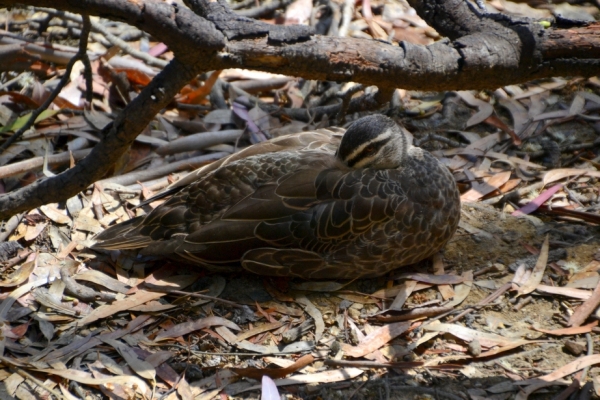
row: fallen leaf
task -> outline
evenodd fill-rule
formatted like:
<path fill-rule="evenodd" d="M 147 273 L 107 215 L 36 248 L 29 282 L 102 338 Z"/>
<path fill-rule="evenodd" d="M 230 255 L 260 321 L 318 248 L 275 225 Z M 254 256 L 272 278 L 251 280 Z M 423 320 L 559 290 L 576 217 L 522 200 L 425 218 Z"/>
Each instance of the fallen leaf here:
<path fill-rule="evenodd" d="M 444 266 L 442 258 L 440 253 L 436 253 L 433 257 L 433 261 L 434 273 L 436 275 L 444 275 Z M 448 300 L 454 297 L 455 293 L 451 285 L 438 285 L 437 288 L 441 295 L 444 300 Z"/>
<path fill-rule="evenodd" d="M 45 215 L 53 221 L 59 224 L 65 224 L 70 226 L 72 224 L 72 220 L 62 211 L 62 212 L 51 205 L 43 205 L 39 208 Z"/>
<path fill-rule="evenodd" d="M 558 336 L 582 334 L 591 332 L 594 327 L 598 326 L 598 321 L 595 321 L 587 325 L 560 329 L 553 330 L 549 330 L 540 328 L 532 327 L 534 330 L 545 333 Z"/>
<path fill-rule="evenodd" d="M 539 257 L 530 275 L 529 279 L 526 280 L 518 290 L 518 295 L 524 295 L 533 292 L 536 288 L 541 282 L 548 262 L 549 242 L 549 236 L 547 235 L 542 246 Z"/>
<path fill-rule="evenodd" d="M 576 308 L 574 313 L 571 316 L 568 323 L 569 326 L 580 326 L 591 314 L 600 304 L 600 282 L 594 290 L 591 296 L 586 301 Z"/>
<path fill-rule="evenodd" d="M 501 119 L 494 115 L 491 115 L 484 120 L 488 124 L 502 130 L 509 135 L 512 139 L 513 144 L 516 146 L 521 146 L 522 142 L 519 136 L 501 120 Z"/>
<path fill-rule="evenodd" d="M 521 386 L 529 385 L 537 382 L 538 381 L 552 382 L 558 380 L 574 373 L 586 367 L 600 363 L 600 355 L 596 354 L 596 355 L 583 356 L 559 368 L 552 373 L 535 378 L 522 381 L 515 383 Z"/>
<path fill-rule="evenodd" d="M 543 293 L 554 294 L 561 295 L 578 299 L 585 300 L 589 299 L 592 293 L 590 291 L 578 289 L 567 287 L 559 287 L 544 285 L 539 284 L 536 288 L 536 291 Z"/>
<path fill-rule="evenodd" d="M 153 366 L 147 362 L 138 358 L 136 354 L 131 347 L 123 343 L 113 339 L 101 338 L 103 342 L 113 347 L 123 358 L 127 365 L 143 378 L 154 381 L 156 376 L 156 372 Z"/>
<path fill-rule="evenodd" d="M 411 321 L 405 321 L 401 322 L 396 322 L 380 327 L 370 334 L 366 336 L 363 342 L 357 346 L 352 346 L 347 344 L 343 344 L 342 347 L 344 351 L 348 356 L 355 357 L 361 357 L 371 353 L 376 350 L 377 350 L 390 341 L 408 330 L 411 325 Z"/>
<path fill-rule="evenodd" d="M 475 340 L 479 341 L 482 347 L 489 348 L 495 346 L 507 346 L 511 345 L 515 342 L 518 342 L 522 339 L 516 339 L 504 337 L 503 336 L 490 333 L 482 332 L 462 326 L 454 324 L 449 324 L 442 323 L 438 324 L 432 324 L 424 325 L 423 328 L 430 331 L 450 333 L 450 334 L 468 342 Z"/>
<path fill-rule="evenodd" d="M 306 313 L 310 315 L 313 319 L 315 324 L 315 341 L 318 342 L 324 333 L 325 327 L 322 314 L 310 301 L 305 295 L 299 295 L 295 297 L 295 301 L 302 305 Z"/>
<path fill-rule="evenodd" d="M 478 108 L 478 112 L 471 116 L 467 122 L 465 127 L 468 127 L 479 124 L 491 116 L 494 110 L 492 105 L 488 102 L 478 99 L 469 91 L 457 91 L 457 93 L 461 98 L 464 101 L 470 106 Z"/>
<path fill-rule="evenodd" d="M 466 299 L 472 288 L 473 282 L 473 271 L 469 270 L 470 271 L 464 271 L 462 275 L 464 282 L 454 287 L 455 297 L 445 306 L 450 307 L 454 307 L 462 303 Z"/>
<path fill-rule="evenodd" d="M 566 168 L 564 169 L 556 169 L 549 171 L 544 175 L 543 182 L 544 185 L 572 176 L 580 175 L 584 176 L 595 177 L 600 177 L 600 171 L 595 170 L 583 169 L 576 169 L 574 168 L 570 169 Z"/>
<path fill-rule="evenodd" d="M 298 375 L 289 378 L 279 379 L 274 381 L 277 386 L 294 385 L 316 383 L 330 383 L 353 379 L 363 373 L 364 371 L 358 368 L 343 368 L 336 370 L 331 370 L 314 374 Z M 234 391 L 231 395 L 235 395 L 242 392 L 260 389 L 260 384 L 255 386 L 247 387 L 238 392 Z"/>
<path fill-rule="evenodd" d="M 44 230 L 48 224 L 47 222 L 43 222 L 39 223 L 35 223 L 34 225 L 27 225 L 26 230 L 24 237 L 25 241 L 31 241 L 37 238 Z"/>
<path fill-rule="evenodd" d="M 484 196 L 497 190 L 509 180 L 511 175 L 511 171 L 505 171 L 484 179 L 482 184 L 473 180 L 472 184 L 472 188 L 468 191 L 461 195 L 461 202 L 473 202 L 478 200 Z"/>
<path fill-rule="evenodd" d="M 282 368 L 230 368 L 230 370 L 241 376 L 248 378 L 259 380 L 264 376 L 267 376 L 274 379 L 282 378 L 297 371 L 314 362 L 314 357 L 309 354 L 300 358 L 294 363 L 288 367 Z"/>
<path fill-rule="evenodd" d="M 24 282 L 29 278 L 35 267 L 35 261 L 25 263 L 16 270 L 10 274 L 4 279 L 0 281 L 0 287 L 10 287 L 17 286 Z"/>
<path fill-rule="evenodd" d="M 106 304 L 99 307 L 92 311 L 91 313 L 79 320 L 75 321 L 69 325 L 81 327 L 101 319 L 103 319 L 122 311 L 126 311 L 134 307 L 159 298 L 165 296 L 165 293 L 150 292 L 141 290 L 129 296 L 122 300 L 118 300 L 110 304 Z"/>
<path fill-rule="evenodd" d="M 304 282 L 296 284 L 292 284 L 291 288 L 295 290 L 309 291 L 318 292 L 334 292 L 340 290 L 350 283 L 341 283 L 330 281 L 324 281 L 322 282 Z"/>
<path fill-rule="evenodd" d="M 59 376 L 63 378 L 87 385 L 100 385 L 116 383 L 132 387 L 136 393 L 139 393 L 144 396 L 150 397 L 151 391 L 147 384 L 141 379 L 136 376 L 129 376 L 125 375 L 99 379 L 93 378 L 87 373 L 82 371 L 70 369 L 37 369 L 38 372 Z"/>
<path fill-rule="evenodd" d="M 237 337 L 237 341 L 244 340 L 264 332 L 276 329 L 284 325 L 284 323 L 278 321 L 276 322 L 264 324 L 257 326 L 250 330 L 240 333 Z"/>
<path fill-rule="evenodd" d="M 211 316 L 194 321 L 187 322 L 176 325 L 164 332 L 159 333 L 154 340 L 159 341 L 179 337 L 192 332 L 213 326 L 225 326 L 231 329 L 238 330 L 242 330 L 239 326 L 232 322 L 222 317 Z"/>
<path fill-rule="evenodd" d="M 406 301 L 410 296 L 414 289 L 418 281 L 412 280 L 407 280 L 398 287 L 398 292 L 392 303 L 389 308 L 389 310 L 396 310 L 401 311 Z"/>
<path fill-rule="evenodd" d="M 536 210 L 548 200 L 557 192 L 564 186 L 562 184 L 558 184 L 544 191 L 533 200 L 522 207 L 514 211 L 511 215 L 516 217 L 532 213 Z"/>
<path fill-rule="evenodd" d="M 438 275 L 419 273 L 404 273 L 393 278 L 396 280 L 407 279 L 411 279 L 417 281 L 431 284 L 435 285 L 446 284 L 455 284 L 462 283 L 464 279 L 460 276 L 447 274 L 443 275 Z"/>

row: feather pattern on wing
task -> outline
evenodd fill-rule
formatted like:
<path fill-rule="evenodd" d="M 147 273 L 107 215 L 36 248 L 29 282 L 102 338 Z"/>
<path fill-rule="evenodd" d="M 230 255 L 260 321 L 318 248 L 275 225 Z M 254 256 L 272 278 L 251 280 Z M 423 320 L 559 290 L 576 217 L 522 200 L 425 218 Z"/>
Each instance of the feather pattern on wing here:
<path fill-rule="evenodd" d="M 290 135 L 249 147 L 224 159 L 193 172 L 169 189 L 173 196 L 148 214 L 110 228 L 98 235 L 96 248 L 113 249 L 140 248 L 143 254 L 174 257 L 204 266 L 229 267 L 237 265 L 258 274 L 312 278 L 353 278 L 361 276 L 379 276 L 397 267 L 418 261 L 435 253 L 449 240 L 456 228 L 460 214 L 458 192 L 451 173 L 427 152 L 406 144 L 406 137 L 396 142 L 405 147 L 394 148 L 393 135 L 403 135 L 384 117 L 378 116 L 368 124 L 380 123 L 378 131 L 342 139 L 340 134 L 326 130 Z M 389 169 L 386 157 L 394 152 L 399 155 L 398 165 Z M 370 156 L 374 167 L 353 167 L 349 165 L 368 164 Z M 352 162 L 343 162 L 345 154 Z M 383 154 L 375 158 L 377 150 Z M 360 149 L 344 148 L 351 145 Z"/>

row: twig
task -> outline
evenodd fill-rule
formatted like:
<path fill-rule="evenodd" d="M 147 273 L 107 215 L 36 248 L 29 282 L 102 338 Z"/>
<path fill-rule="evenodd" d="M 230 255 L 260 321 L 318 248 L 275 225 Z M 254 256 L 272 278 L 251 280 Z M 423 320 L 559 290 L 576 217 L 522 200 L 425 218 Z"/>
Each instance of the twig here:
<path fill-rule="evenodd" d="M 32 171 L 37 170 L 43 166 L 45 157 L 46 158 L 48 166 L 55 166 L 67 164 L 70 162 L 70 157 L 72 156 L 74 160 L 80 160 L 89 154 L 93 149 L 85 149 L 83 150 L 79 150 L 72 152 L 64 152 L 46 157 L 41 156 L 10 164 L 0 167 L 0 179 L 9 177 Z"/>
<path fill-rule="evenodd" d="M 165 343 L 164 346 L 177 348 L 189 351 L 195 355 L 218 355 L 223 356 L 227 355 L 244 356 L 250 356 L 255 357 L 259 356 L 276 355 L 290 355 L 290 353 L 274 352 L 269 353 L 265 353 L 235 352 L 209 352 L 193 350 L 181 345 L 170 343 Z"/>
<path fill-rule="evenodd" d="M 364 89 L 364 85 L 356 84 L 344 92 L 337 93 L 337 95 L 342 101 L 340 109 L 337 114 L 337 124 L 342 126 L 345 121 L 345 118 L 353 95 Z"/>
<path fill-rule="evenodd" d="M 18 264 L 22 261 L 26 260 L 33 252 L 29 250 L 25 250 L 22 254 L 16 256 L 6 261 L 2 267 L 0 269 L 0 273 L 1 273 L 13 267 Z"/>
<path fill-rule="evenodd" d="M 423 366 L 424 363 L 421 361 L 407 362 L 396 362 L 384 363 L 369 361 L 353 361 L 345 360 L 328 359 L 324 360 L 324 365 L 348 367 L 347 366 L 353 367 L 376 368 L 399 368 L 404 369 L 417 368 Z"/>
<path fill-rule="evenodd" d="M 21 368 L 11 368 L 12 371 L 20 375 L 26 379 L 29 380 L 41 388 L 54 396 L 58 399 L 64 399 L 64 396 L 60 393 L 49 387 L 42 381 L 33 376 Z"/>
<path fill-rule="evenodd" d="M 351 22 L 352 22 L 354 11 L 354 4 L 355 4 L 354 0 L 344 0 L 342 15 L 342 21 L 341 25 L 339 29 L 339 36 L 344 37 L 348 36 L 349 28 Z"/>
<path fill-rule="evenodd" d="M 215 153 L 211 153 L 195 157 L 164 165 L 156 168 L 152 168 L 141 171 L 136 171 L 122 175 L 117 176 L 99 181 L 98 184 L 106 184 L 108 183 L 128 186 L 140 181 L 145 181 L 165 176 L 173 172 L 189 168 L 221 158 L 229 155 L 231 153 L 220 152 Z"/>
<path fill-rule="evenodd" d="M 80 39 L 78 52 L 70 60 L 66 67 L 65 71 L 58 84 L 41 106 L 34 111 L 24 126 L 7 139 L 0 147 L 0 155 L 11 145 L 15 142 L 27 131 L 34 125 L 36 120 L 50 105 L 56 98 L 69 81 L 72 69 L 76 62 L 85 58 L 87 58 L 87 52 L 88 38 L 90 30 L 89 17 L 84 17 L 84 22 Z M 88 23 L 85 23 L 86 18 Z"/>
<path fill-rule="evenodd" d="M 146 285 L 147 290 L 161 293 L 174 294 L 184 296 L 195 297 L 209 300 L 223 303 L 237 308 L 244 309 L 245 306 L 235 302 L 226 300 L 211 296 L 201 294 L 176 290 L 164 289 L 157 287 Z"/>
<path fill-rule="evenodd" d="M 91 104 L 93 97 L 93 83 L 92 68 L 90 60 L 87 51 L 84 51 L 81 60 L 84 66 L 83 74 L 86 85 L 86 100 L 88 104 Z M 80 36 L 80 40 L 86 40 L 86 46 L 87 48 L 88 35 L 90 31 L 91 27 L 91 21 L 89 15 L 82 15 L 82 30 Z"/>
<path fill-rule="evenodd" d="M 11 234 L 17 227 L 21 220 L 23 216 L 23 214 L 17 214 L 12 217 L 7 221 L 5 222 L 0 230 L 0 242 L 4 242 Z"/>
<path fill-rule="evenodd" d="M 482 203 L 487 204 L 495 204 L 504 199 L 512 198 L 512 196 L 521 197 L 535 190 L 541 189 L 544 185 L 543 181 L 540 181 L 528 186 L 508 192 L 482 201 Z"/>
<path fill-rule="evenodd" d="M 243 130 L 223 130 L 225 131 L 205 132 L 188 135 L 184 137 L 179 138 L 160 146 L 156 149 L 156 153 L 160 155 L 169 155 L 178 153 L 204 149 L 208 147 L 229 142 L 235 142 L 243 134 Z"/>
<path fill-rule="evenodd" d="M 241 10 L 236 10 L 235 13 L 239 15 L 251 18 L 259 18 L 270 14 L 276 10 L 280 8 L 284 8 L 291 4 L 294 0 L 273 0 L 275 1 L 268 2 L 260 6 L 249 9 Z"/>
<path fill-rule="evenodd" d="M 590 333 L 586 333 L 587 351 L 587 355 L 590 356 L 594 354 L 594 342 L 592 338 Z M 581 382 L 585 382 L 590 368 L 590 366 L 588 366 L 583 369 L 581 378 Z"/>
<path fill-rule="evenodd" d="M 112 34 L 103 26 L 96 22 L 91 22 L 91 29 L 101 34 L 112 44 L 120 48 L 123 52 L 143 61 L 149 65 L 164 69 L 168 62 L 164 60 L 151 56 L 150 54 L 139 51 L 130 46 L 127 42 Z M 82 18 L 77 15 L 68 12 L 60 11 L 49 8 L 40 7 L 35 9 L 37 10 L 53 14 L 55 15 L 72 21 L 82 23 Z"/>
<path fill-rule="evenodd" d="M 490 303 L 508 291 L 512 286 L 510 282 L 505 284 L 490 295 L 478 303 L 473 307 L 467 309 L 462 312 L 447 322 L 448 323 L 452 323 L 456 322 L 466 315 L 467 315 L 474 311 L 479 307 L 486 305 Z"/>
<path fill-rule="evenodd" d="M 461 147 L 461 144 L 458 142 L 440 135 L 432 133 L 430 133 L 425 136 L 417 140 L 415 140 L 415 145 L 421 147 L 425 142 L 432 141 L 434 140 L 439 142 L 444 143 L 452 147 Z"/>
<path fill-rule="evenodd" d="M 451 394 L 447 389 L 442 391 L 437 388 L 433 388 L 414 386 L 391 386 L 391 390 L 399 391 L 403 393 L 409 393 L 411 392 L 427 394 L 433 396 L 433 398 L 441 400 L 447 399 L 452 400 L 463 400 L 463 397 Z"/>
<path fill-rule="evenodd" d="M 232 82 L 231 84 L 242 90 L 243 90 L 249 93 L 258 93 L 263 91 L 267 91 L 280 88 L 284 86 L 289 82 L 294 79 L 291 77 L 278 77 L 280 78 L 264 79 L 258 79 L 243 81 Z"/>
<path fill-rule="evenodd" d="M 251 95 L 247 101 L 238 97 L 235 101 L 245 106 L 251 108 L 257 105 L 266 112 L 273 116 L 280 116 L 284 115 L 289 117 L 294 120 L 305 122 L 320 121 L 326 114 L 330 119 L 335 117 L 339 112 L 342 106 L 342 104 L 328 105 L 317 107 L 310 109 L 284 108 L 265 103 L 252 96 Z M 365 111 L 371 111 L 379 108 L 383 105 L 377 100 L 378 96 L 378 91 L 367 94 L 351 100 L 347 112 L 350 113 Z M 224 90 L 227 91 L 229 84 L 224 84 Z"/>

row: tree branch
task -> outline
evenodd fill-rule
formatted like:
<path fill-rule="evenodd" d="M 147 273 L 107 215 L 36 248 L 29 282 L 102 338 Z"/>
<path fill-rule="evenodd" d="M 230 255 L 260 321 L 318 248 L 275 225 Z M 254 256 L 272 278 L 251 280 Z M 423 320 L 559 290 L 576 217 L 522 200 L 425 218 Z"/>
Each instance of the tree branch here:
<path fill-rule="evenodd" d="M 44 178 L 16 191 L 0 196 L 0 220 L 5 219 L 16 213 L 34 208 L 44 204 L 63 200 L 73 196 L 85 189 L 88 185 L 102 178 L 108 171 L 127 150 L 136 137 L 147 125 L 158 112 L 168 104 L 181 88 L 199 73 L 197 69 L 183 63 L 176 58 L 170 62 L 164 70 L 154 78 L 152 82 L 134 99 L 104 131 L 104 137 L 94 148 L 91 153 L 74 167 L 51 178 Z"/>
<path fill-rule="evenodd" d="M 202 70 L 211 70 L 242 67 L 320 80 L 353 81 L 369 85 L 425 90 L 485 89 L 541 78 L 560 75 L 595 76 L 600 66 L 600 38 L 598 34 L 599 24 L 562 29 L 558 26 L 546 29 L 534 20 L 509 18 L 503 15 L 479 13 L 462 0 L 413 1 L 418 12 L 431 24 L 450 38 L 427 46 L 414 45 L 403 41 L 399 46 L 372 40 L 318 36 L 306 31 L 306 27 L 270 25 L 235 15 L 224 3 L 212 3 L 202 0 L 187 0 L 199 15 L 187 8 L 154 0 L 135 2 L 120 0 L 26 0 L 27 4 L 52 7 L 77 12 L 84 12 L 127 22 L 151 34 L 168 45 L 183 62 L 194 64 Z M 582 48 L 565 47 L 565 43 L 575 38 Z M 9 2 L 0 0 L 0 4 Z"/>

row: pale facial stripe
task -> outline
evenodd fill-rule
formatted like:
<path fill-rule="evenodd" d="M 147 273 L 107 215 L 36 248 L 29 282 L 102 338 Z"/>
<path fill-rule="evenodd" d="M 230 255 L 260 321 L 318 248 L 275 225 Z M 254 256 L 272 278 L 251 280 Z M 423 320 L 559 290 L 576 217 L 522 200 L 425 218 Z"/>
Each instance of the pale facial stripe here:
<path fill-rule="evenodd" d="M 392 136 L 392 132 L 391 129 L 388 129 L 382 133 L 369 141 L 364 143 L 359 146 L 351 153 L 346 157 L 344 161 L 348 162 L 356 157 L 368 146 L 375 143 L 390 140 Z"/>

